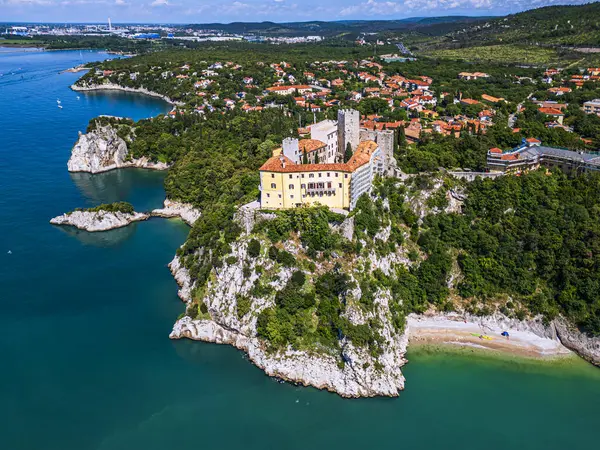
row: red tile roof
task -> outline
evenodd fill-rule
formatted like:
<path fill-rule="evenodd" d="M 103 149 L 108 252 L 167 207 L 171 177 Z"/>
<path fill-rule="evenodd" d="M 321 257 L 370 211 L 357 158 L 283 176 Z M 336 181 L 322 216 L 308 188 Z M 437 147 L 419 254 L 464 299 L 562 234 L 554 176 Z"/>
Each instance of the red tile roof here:
<path fill-rule="evenodd" d="M 378 147 L 376 143 L 372 141 L 362 141 L 359 145 L 350 160 L 346 163 L 320 164 L 296 164 L 284 155 L 280 155 L 271 157 L 258 170 L 263 171 L 285 173 L 303 172 L 326 171 L 352 172 L 370 161 L 372 155 Z"/>
<path fill-rule="evenodd" d="M 565 114 L 560 110 L 555 108 L 547 107 L 542 107 L 537 110 L 543 114 L 550 115 L 558 115 L 562 116 Z"/>
<path fill-rule="evenodd" d="M 313 139 L 300 139 L 298 145 L 299 143 L 299 150 L 303 153 L 307 153 L 315 151 L 322 148 L 326 147 L 326 144 L 319 140 Z"/>

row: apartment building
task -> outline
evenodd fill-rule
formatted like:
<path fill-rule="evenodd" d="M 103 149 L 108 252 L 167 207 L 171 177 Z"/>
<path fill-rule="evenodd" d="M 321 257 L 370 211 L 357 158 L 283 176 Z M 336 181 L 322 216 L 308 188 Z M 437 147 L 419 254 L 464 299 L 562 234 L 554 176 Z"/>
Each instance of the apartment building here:
<path fill-rule="evenodd" d="M 600 99 L 595 99 L 584 103 L 583 106 L 584 112 L 588 114 L 596 114 L 600 115 Z"/>

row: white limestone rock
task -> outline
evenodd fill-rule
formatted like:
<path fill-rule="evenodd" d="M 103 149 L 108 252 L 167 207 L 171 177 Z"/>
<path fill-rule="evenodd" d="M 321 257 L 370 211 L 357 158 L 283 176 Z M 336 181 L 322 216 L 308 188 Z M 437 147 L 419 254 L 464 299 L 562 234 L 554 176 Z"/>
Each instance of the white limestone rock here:
<path fill-rule="evenodd" d="M 175 279 L 179 287 L 178 294 L 179 297 L 183 302 L 188 303 L 192 300 L 192 291 L 194 286 L 188 271 L 183 265 L 179 257 L 175 256 L 173 260 L 169 264 L 169 268 Z"/>
<path fill-rule="evenodd" d="M 170 218 L 179 217 L 189 225 L 192 226 L 200 216 L 201 212 L 191 204 L 174 201 L 169 199 L 165 199 L 164 204 L 164 208 L 152 210 L 151 215 L 153 216 Z"/>
<path fill-rule="evenodd" d="M 67 164 L 69 172 L 79 172 L 100 173 L 119 168 L 134 167 L 161 170 L 169 169 L 167 163 L 149 161 L 147 158 L 133 159 L 128 159 L 128 153 L 127 142 L 117 135 L 117 132 L 111 125 L 99 126 L 95 130 L 85 134 L 79 134 L 79 138 L 72 150 L 71 156 Z"/>
<path fill-rule="evenodd" d="M 98 211 L 94 212 L 86 211 L 75 211 L 51 218 L 50 223 L 54 225 L 69 225 L 90 232 L 106 231 L 126 226 L 133 222 L 147 220 L 150 216 L 147 214 L 134 212 L 132 214 L 120 212 L 116 212 Z"/>
<path fill-rule="evenodd" d="M 358 348 L 345 338 L 341 343 L 341 350 L 345 364 L 340 364 L 340 358 L 325 352 L 308 353 L 289 348 L 275 353 L 267 351 L 266 345 L 257 337 L 256 320 L 261 311 L 274 305 L 274 294 L 258 298 L 250 296 L 251 290 L 259 276 L 258 267 L 266 273 L 274 268 L 274 263 L 264 255 L 254 259 L 248 257 L 246 238 L 232 244 L 232 251 L 221 268 L 215 269 L 207 285 L 203 300 L 208 309 L 210 319 L 196 320 L 186 316 L 176 322 L 170 335 L 172 339 L 184 338 L 232 345 L 248 354 L 249 359 L 268 375 L 334 392 L 346 397 L 395 396 L 404 388 L 404 378 L 400 369 L 406 362 L 404 356 L 408 339 L 406 333 L 398 333 L 391 322 L 391 314 L 388 304 L 389 292 L 378 292 L 372 312 L 365 313 L 354 307 L 347 308 L 347 317 L 354 323 L 364 323 L 370 318 L 377 318 L 383 325 L 380 330 L 382 354 L 374 358 L 367 349 Z M 179 295 L 186 303 L 191 300 L 192 283 L 186 269 L 182 267 L 179 260 L 175 258 L 170 267 L 180 287 Z M 277 278 L 268 284 L 276 290 L 282 289 L 292 275 L 293 269 L 282 269 L 277 274 Z M 237 313 L 237 302 L 240 295 L 251 299 L 250 311 L 240 318 Z M 287 242 L 286 249 L 292 252 L 298 251 L 294 244 Z M 244 264 L 251 270 L 244 276 Z M 359 289 L 352 295 L 356 298 L 361 294 Z"/>

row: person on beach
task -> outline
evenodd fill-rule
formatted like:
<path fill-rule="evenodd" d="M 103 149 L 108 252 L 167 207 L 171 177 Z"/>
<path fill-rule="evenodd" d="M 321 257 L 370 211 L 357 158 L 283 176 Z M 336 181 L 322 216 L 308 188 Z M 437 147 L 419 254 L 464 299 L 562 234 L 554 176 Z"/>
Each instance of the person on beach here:
<path fill-rule="evenodd" d="M 501 335 L 506 337 L 508 341 L 509 339 L 509 333 L 507 331 L 503 331 L 501 334 Z"/>

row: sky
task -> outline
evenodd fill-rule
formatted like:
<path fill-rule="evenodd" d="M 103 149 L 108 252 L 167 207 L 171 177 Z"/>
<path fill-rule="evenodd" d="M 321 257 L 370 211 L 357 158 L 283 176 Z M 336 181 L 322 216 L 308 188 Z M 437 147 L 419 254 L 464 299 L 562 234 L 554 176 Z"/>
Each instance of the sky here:
<path fill-rule="evenodd" d="M 412 17 L 455 15 L 481 16 L 486 15 L 502 15 L 550 5 L 588 3 L 590 0 L 326 0 L 121 0 L 0 0 L 0 22 L 20 21 L 29 22 L 106 22 L 109 16 L 113 23 L 207 23 L 215 22 L 226 23 L 237 21 L 252 22 L 270 21 L 279 22 L 290 22 L 316 20 L 381 19 L 398 19 Z"/>

